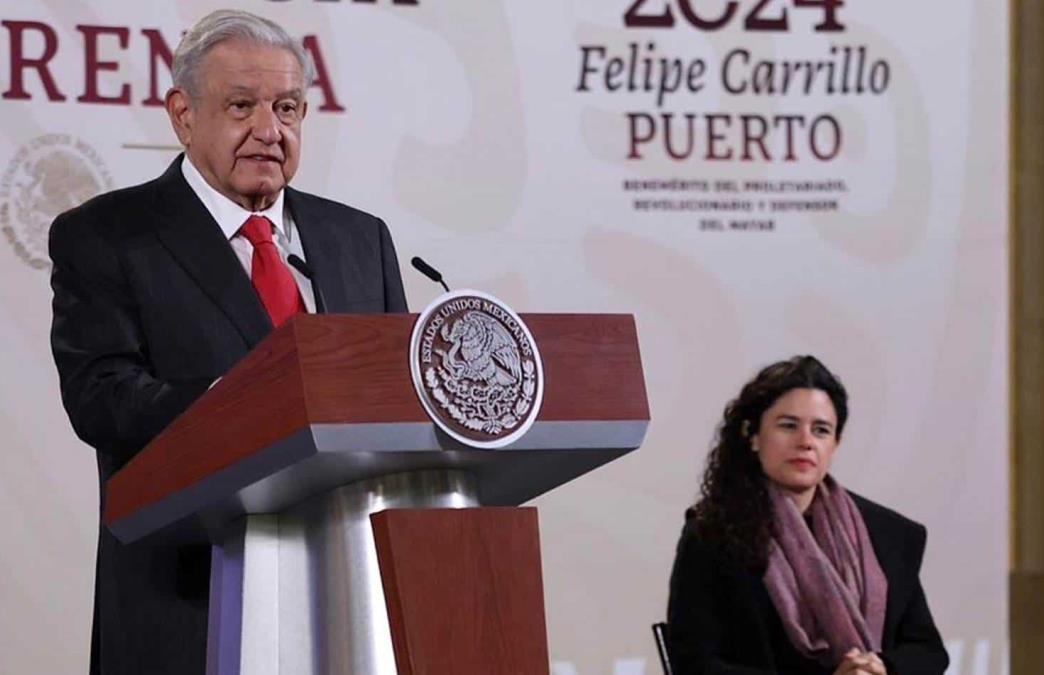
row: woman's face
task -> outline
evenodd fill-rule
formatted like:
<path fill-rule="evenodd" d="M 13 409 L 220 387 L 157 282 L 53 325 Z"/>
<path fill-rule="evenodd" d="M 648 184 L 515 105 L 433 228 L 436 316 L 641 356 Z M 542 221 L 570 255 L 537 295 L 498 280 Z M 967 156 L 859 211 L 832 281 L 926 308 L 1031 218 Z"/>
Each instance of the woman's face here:
<path fill-rule="evenodd" d="M 791 390 L 780 397 L 762 414 L 758 432 L 751 437 L 752 449 L 757 452 L 764 474 L 774 482 L 794 494 L 802 511 L 811 501 L 816 487 L 827 474 L 838 445 L 836 411 L 827 393 L 818 389 L 799 388 Z"/>

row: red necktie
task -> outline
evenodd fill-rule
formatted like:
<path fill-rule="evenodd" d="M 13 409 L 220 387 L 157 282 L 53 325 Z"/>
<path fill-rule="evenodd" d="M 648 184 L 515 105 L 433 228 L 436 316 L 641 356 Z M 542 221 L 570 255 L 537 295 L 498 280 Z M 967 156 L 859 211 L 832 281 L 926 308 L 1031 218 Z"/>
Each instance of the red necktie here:
<path fill-rule="evenodd" d="M 253 247 L 251 279 L 256 290 L 275 327 L 282 325 L 285 321 L 295 314 L 306 310 L 297 285 L 290 271 L 281 258 L 272 238 L 272 223 L 268 218 L 252 214 L 240 228 L 240 233 L 248 239 Z"/>

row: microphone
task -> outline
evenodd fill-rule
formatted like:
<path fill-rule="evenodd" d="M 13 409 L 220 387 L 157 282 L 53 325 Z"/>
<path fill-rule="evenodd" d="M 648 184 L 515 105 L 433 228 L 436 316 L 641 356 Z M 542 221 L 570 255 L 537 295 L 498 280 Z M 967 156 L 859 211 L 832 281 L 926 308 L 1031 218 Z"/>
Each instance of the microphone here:
<path fill-rule="evenodd" d="M 327 310 L 324 296 L 312 269 L 307 264 L 304 260 L 295 254 L 290 254 L 286 261 L 310 281 L 315 295 L 317 313 L 325 314 Z"/>
<path fill-rule="evenodd" d="M 445 283 L 441 274 L 434 268 L 429 265 L 422 259 L 420 257 L 414 256 L 411 260 L 412 266 L 428 278 L 433 281 L 441 284 L 447 293 L 450 291 L 449 287 Z"/>

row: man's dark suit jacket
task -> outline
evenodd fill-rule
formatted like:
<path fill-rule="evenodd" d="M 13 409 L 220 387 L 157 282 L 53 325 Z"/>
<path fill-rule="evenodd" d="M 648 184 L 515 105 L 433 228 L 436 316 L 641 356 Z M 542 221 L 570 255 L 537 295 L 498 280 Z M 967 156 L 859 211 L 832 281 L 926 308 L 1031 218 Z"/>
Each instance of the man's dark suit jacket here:
<path fill-rule="evenodd" d="M 829 675 L 834 671 L 804 657 L 791 645 L 762 580 L 763 571 L 746 571 L 724 561 L 715 546 L 696 539 L 687 523 L 679 542 L 671 580 L 668 612 L 669 650 L 675 675 L 763 675 L 774 672 L 783 675 Z M 887 605 L 881 654 L 890 675 L 943 675 L 949 660 L 926 602 L 919 575 L 926 539 L 926 528 L 893 511 L 853 494 L 867 527 L 874 550 L 888 582 Z"/>
<path fill-rule="evenodd" d="M 50 233 L 53 298 L 52 347 L 60 378 L 62 399 L 77 436 L 96 449 L 101 485 L 273 329 L 269 318 L 223 232 L 183 178 L 180 156 L 161 177 L 142 185 L 102 195 L 56 218 Z M 204 673 L 210 558 L 209 547 L 157 547 L 121 544 L 102 526 L 99 533 L 90 673 L 94 675 L 194 675 Z M 406 305 L 396 254 L 383 221 L 350 207 L 287 188 L 285 197 L 307 257 L 330 313 L 405 312 Z"/>

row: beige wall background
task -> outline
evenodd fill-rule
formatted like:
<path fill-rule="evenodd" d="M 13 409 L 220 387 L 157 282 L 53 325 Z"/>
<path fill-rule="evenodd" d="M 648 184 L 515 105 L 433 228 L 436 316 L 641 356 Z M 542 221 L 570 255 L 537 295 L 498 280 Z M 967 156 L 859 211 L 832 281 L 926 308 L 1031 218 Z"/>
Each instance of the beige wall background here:
<path fill-rule="evenodd" d="M 44 24 L 56 37 L 49 71 L 65 100 L 49 101 L 37 71 L 24 72 L 29 100 L 0 99 L 0 435 L 0 673 L 78 673 L 86 671 L 97 514 L 97 475 L 92 451 L 74 438 L 61 409 L 48 343 L 50 293 L 44 244 L 47 226 L 56 213 L 101 190 L 140 182 L 160 173 L 173 157 L 173 137 L 162 109 L 141 105 L 151 89 L 148 29 L 156 29 L 173 48 L 181 31 L 209 10 L 228 5 L 263 13 L 300 35 L 315 35 L 343 113 L 321 112 L 322 95 L 314 90 L 297 186 L 372 211 L 389 221 L 402 261 L 418 253 L 443 270 L 451 285 L 490 291 L 520 311 L 629 312 L 637 319 L 654 421 L 643 449 L 534 501 L 540 510 L 550 645 L 555 675 L 659 672 L 648 624 L 663 617 L 673 547 L 722 408 L 759 366 L 796 353 L 815 353 L 842 376 L 851 394 L 852 418 L 834 470 L 841 483 L 928 525 L 930 536 L 922 577 L 954 663 L 951 674 L 1006 673 L 1008 537 L 1008 8 L 985 0 L 850 0 L 839 10 L 844 32 L 815 32 L 820 14 L 779 0 L 766 4 L 766 16 L 788 11 L 789 30 L 773 33 L 744 31 L 742 18 L 758 3 L 743 0 L 735 21 L 711 34 L 678 21 L 671 29 L 627 28 L 622 20 L 632 0 L 501 1 L 419 0 L 419 4 L 250 0 L 159 3 L 0 0 L 0 64 L 10 63 L 16 21 Z M 890 84 L 881 95 L 728 94 L 719 83 L 723 61 L 736 48 L 773 62 L 830 59 L 830 47 L 859 46 L 890 65 Z M 815 197 L 838 201 L 828 212 L 757 213 L 748 220 L 773 221 L 771 230 L 732 229 L 721 212 L 638 210 L 634 199 L 740 199 L 752 203 L 806 199 L 746 191 L 638 194 L 622 189 L 626 180 L 841 181 L 845 190 Z M 739 154 L 739 115 L 833 115 L 844 135 L 840 153 L 829 163 L 813 159 L 801 139 L 797 161 L 705 160 L 705 112 L 734 116 L 726 141 Z M 615 55 L 653 41 L 658 56 L 706 61 L 705 88 L 669 96 L 662 108 L 644 91 L 578 90 L 582 46 L 598 45 Z M 651 142 L 641 160 L 628 160 L 628 113 L 699 115 L 693 157 L 675 161 Z M 85 36 L 78 24 L 127 28 L 126 44 L 111 34 L 99 37 L 98 58 L 116 64 L 97 76 L 103 96 L 131 86 L 130 105 L 78 102 L 85 85 Z M 404 272 L 411 308 L 420 309 L 438 290 L 406 267 Z M 47 51 L 46 28 L 25 28 L 22 53 L 38 57 Z M 786 141 L 778 132 L 765 141 L 773 156 L 783 157 Z M 709 16 L 721 12 L 725 2 L 692 2 Z M 0 67 L 0 89 L 12 90 L 11 68 Z M 648 0 L 640 11 L 659 14 L 668 3 Z M 160 63 L 157 87 L 165 90 L 170 77 Z M 726 231 L 708 230 L 704 221 L 717 219 Z"/>

